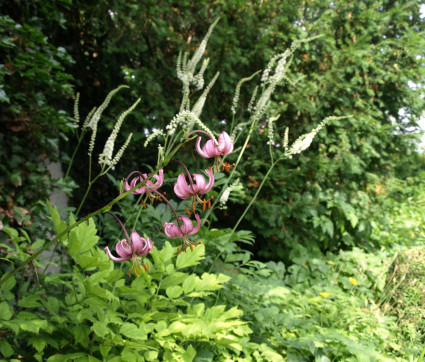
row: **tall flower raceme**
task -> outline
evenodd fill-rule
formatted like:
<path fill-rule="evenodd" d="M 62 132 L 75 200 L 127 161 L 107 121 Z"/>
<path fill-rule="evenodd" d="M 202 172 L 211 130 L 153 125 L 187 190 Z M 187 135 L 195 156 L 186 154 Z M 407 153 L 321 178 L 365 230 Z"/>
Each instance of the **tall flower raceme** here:
<path fill-rule="evenodd" d="M 194 242 L 190 241 L 187 236 L 195 234 L 199 231 L 201 224 L 199 215 L 195 213 L 195 218 L 197 223 L 194 227 L 189 217 L 183 216 L 177 217 L 177 224 L 173 222 L 163 222 L 164 232 L 166 236 L 173 239 L 178 238 L 182 238 L 182 250 L 186 252 L 188 245 L 193 252 L 193 245 L 196 246 L 202 243 L 195 240 Z M 181 249 L 177 248 L 178 253 L 180 254 L 180 250 Z"/>
<path fill-rule="evenodd" d="M 211 138 L 201 148 L 201 136 L 198 137 L 196 143 L 196 149 L 199 155 L 205 158 L 215 158 L 214 167 L 213 165 L 212 170 L 218 172 L 221 164 L 223 170 L 229 171 L 234 164 L 227 163 L 222 160 L 221 156 L 227 155 L 233 152 L 234 146 L 233 142 L 227 132 L 223 131 L 219 136 L 217 142 L 207 133 L 201 130 L 191 131 L 187 137 L 194 133 L 201 133 L 205 134 Z"/>
<path fill-rule="evenodd" d="M 149 197 L 152 203 L 154 199 L 161 199 L 153 192 L 162 186 L 164 180 L 163 169 L 160 169 L 157 175 L 153 175 L 152 178 L 157 181 L 155 183 L 148 179 L 143 186 L 133 191 L 132 190 L 132 194 L 140 195 L 146 193 Z M 124 185 L 124 190 L 128 191 L 135 187 L 138 183 L 142 182 L 150 176 L 151 174 L 142 173 L 138 171 L 134 171 L 129 174 L 125 180 Z"/>
<path fill-rule="evenodd" d="M 108 247 L 105 247 L 105 250 L 110 259 L 117 262 L 120 262 L 132 259 L 133 263 L 128 272 L 129 276 L 131 276 L 131 271 L 133 270 L 137 277 L 138 274 L 137 269 L 140 273 L 142 269 L 141 265 L 143 265 L 144 270 L 147 271 L 149 268 L 149 264 L 145 265 L 143 261 L 147 255 L 151 252 L 153 248 L 153 244 L 151 238 L 147 238 L 141 237 L 134 229 L 131 233 L 131 240 L 127 231 L 122 223 L 118 217 L 112 213 L 108 212 L 111 215 L 118 221 L 126 237 L 127 238 L 123 239 L 116 244 L 115 249 L 119 257 L 115 257 L 110 251 Z M 139 259 L 141 256 L 143 257 L 141 263 Z"/>

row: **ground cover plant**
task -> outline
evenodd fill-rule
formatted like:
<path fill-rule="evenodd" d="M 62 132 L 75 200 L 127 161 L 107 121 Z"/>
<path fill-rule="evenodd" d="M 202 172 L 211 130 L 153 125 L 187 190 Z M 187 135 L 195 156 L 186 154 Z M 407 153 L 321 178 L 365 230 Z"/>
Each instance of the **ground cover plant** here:
<path fill-rule="evenodd" d="M 311 82 L 299 76 L 299 59 L 328 43 L 327 35 L 294 38 L 265 62 L 263 71 L 253 71 L 234 82 L 230 100 L 226 101 L 228 115 L 219 122 L 209 120 L 211 98 L 223 82 L 218 73 L 208 72 L 215 60 L 204 57 L 224 18 L 212 20 L 203 40 L 187 52 L 181 51 L 176 58 L 176 76 L 184 93 L 179 104 L 169 102 L 160 117 L 159 107 L 148 117 L 155 126 L 132 133 L 126 125 L 135 121 L 145 100 L 134 97 L 134 82 L 114 88 L 94 108 L 84 111 L 81 106 L 87 96 L 82 92 L 74 97 L 73 118 L 66 116 L 58 133 L 77 147 L 60 157 L 66 166 L 65 177 L 55 184 L 69 192 L 73 206 L 63 211 L 41 198 L 21 220 L 12 204 L 32 197 L 30 193 L 20 192 L 20 198 L 9 197 L 1 234 L 2 272 L 0 283 L 0 352 L 4 360 L 93 361 L 147 360 L 194 361 L 365 360 L 413 360 L 423 353 L 422 326 L 416 318 L 424 313 L 417 284 L 423 281 L 420 256 L 411 269 L 409 255 L 421 256 L 420 249 L 402 250 L 417 244 L 419 248 L 423 239 L 423 186 L 420 169 L 424 157 L 413 152 L 403 167 L 378 174 L 375 163 L 358 164 L 356 176 L 338 186 L 338 158 L 347 158 L 352 138 L 349 128 L 364 121 L 362 114 L 350 115 L 346 107 L 334 108 L 307 126 L 299 127 L 298 120 L 282 122 L 285 108 L 279 108 L 279 91 L 285 84 L 295 92 Z M 326 182 L 317 183 L 314 177 L 301 177 L 311 161 Z M 399 153 L 414 145 L 409 138 L 397 138 L 388 131 L 387 138 L 395 137 Z M 284 198 L 273 197 L 283 188 L 293 192 L 289 203 L 281 210 Z M 19 176 L 24 181 L 25 173 L 16 172 L 7 167 L 7 182 Z M 79 173 L 87 177 L 77 189 L 70 177 Z M 328 154 L 336 152 L 334 173 L 320 172 L 331 167 Z M 354 185 L 361 172 L 369 172 L 362 188 Z M 49 249 L 53 252 L 48 262 L 38 260 L 41 252 Z M 345 155 L 336 146 L 331 150 L 335 134 L 339 135 Z M 7 29 L 20 29 L 15 20 L 3 19 Z M 311 146 L 319 156 L 301 157 Z M 136 72 L 128 67 L 123 70 L 129 81 Z M 121 105 L 125 104 L 112 122 L 116 102 Z M 62 8 L 54 19 L 63 25 Z M 52 50 L 43 38 L 43 51 Z M 55 273 L 46 273 L 47 267 L 56 266 Z M 419 100 L 412 113 L 421 107 Z M 237 204 L 242 211 L 235 213 Z"/>

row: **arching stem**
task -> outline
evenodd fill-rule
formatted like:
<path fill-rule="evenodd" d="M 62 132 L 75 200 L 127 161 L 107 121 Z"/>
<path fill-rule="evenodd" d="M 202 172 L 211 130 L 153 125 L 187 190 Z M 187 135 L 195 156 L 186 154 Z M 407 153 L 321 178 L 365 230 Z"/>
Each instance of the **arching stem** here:
<path fill-rule="evenodd" d="M 177 163 L 183 167 L 188 177 L 193 194 L 194 193 L 195 193 L 193 181 L 190 173 L 186 166 L 180 161 L 175 159 L 169 161 Z"/>
<path fill-rule="evenodd" d="M 117 220 L 121 227 L 124 232 L 125 235 L 127 240 L 130 245 L 132 244 L 132 242 L 125 227 L 119 218 L 114 214 L 109 211 L 106 212 L 106 213 L 111 215 L 112 216 Z"/>

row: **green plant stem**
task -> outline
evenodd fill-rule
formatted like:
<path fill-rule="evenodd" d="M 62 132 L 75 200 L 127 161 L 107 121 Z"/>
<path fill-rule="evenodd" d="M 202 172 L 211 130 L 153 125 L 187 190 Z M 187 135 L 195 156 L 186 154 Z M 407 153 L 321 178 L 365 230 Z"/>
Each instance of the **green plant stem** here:
<path fill-rule="evenodd" d="M 92 186 L 99 177 L 102 176 L 102 173 L 99 173 L 89 184 L 86 191 L 84 195 L 76 212 L 76 215 L 77 217 L 83 205 L 88 194 L 91 189 Z"/>
<path fill-rule="evenodd" d="M 52 261 L 54 257 L 56 251 L 58 247 L 58 244 L 56 244 L 52 252 L 51 256 L 43 270 L 41 274 L 44 274 L 46 271 L 49 265 Z"/>
<path fill-rule="evenodd" d="M 269 175 L 273 169 L 278 163 L 281 159 L 279 158 L 278 160 L 273 163 L 267 172 L 257 190 L 254 196 L 251 200 L 249 204 L 245 209 L 243 213 L 240 217 L 236 224 L 234 226 L 232 230 L 233 231 L 235 231 L 238 226 L 243 219 L 250 208 L 255 201 L 264 184 L 267 179 Z"/>
<path fill-rule="evenodd" d="M 0 281 L 0 286 L 5 283 L 8 279 L 21 270 L 35 259 L 44 251 L 51 247 L 55 243 L 59 241 L 63 236 L 67 234 L 73 229 L 82 223 L 95 216 L 108 211 L 112 208 L 112 206 L 128 195 L 135 190 L 139 188 L 144 186 L 147 181 L 155 174 L 160 170 L 158 169 L 147 178 L 135 186 L 131 189 L 121 194 L 115 198 L 103 207 L 89 214 L 83 218 L 69 226 L 64 230 L 58 234 L 55 238 L 46 244 L 37 251 L 20 265 L 4 276 Z"/>
<path fill-rule="evenodd" d="M 137 214 L 133 225 L 132 230 L 135 230 L 137 225 L 138 220 L 140 216 L 141 212 L 144 207 L 141 202 L 143 195 L 142 194 L 139 198 L 138 203 L 139 204 L 139 209 Z M 144 201 L 145 204 L 147 200 L 147 197 Z"/>
<path fill-rule="evenodd" d="M 68 177 L 69 174 L 77 152 L 80 146 L 86 132 L 86 130 L 83 130 L 79 138 L 78 139 L 78 143 L 76 147 L 75 148 L 73 153 L 69 164 L 67 170 L 65 174 L 65 178 Z"/>

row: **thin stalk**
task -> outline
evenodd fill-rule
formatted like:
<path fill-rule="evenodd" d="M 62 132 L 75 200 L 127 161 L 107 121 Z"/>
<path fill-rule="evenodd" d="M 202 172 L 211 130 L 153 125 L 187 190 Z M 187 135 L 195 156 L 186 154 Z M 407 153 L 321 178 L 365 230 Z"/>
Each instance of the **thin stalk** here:
<path fill-rule="evenodd" d="M 55 253 L 57 249 L 59 244 L 56 244 L 53 250 L 49 260 L 48 261 L 41 274 L 44 274 L 46 271 L 49 265 L 52 261 L 55 255 Z"/>
<path fill-rule="evenodd" d="M 173 135 L 173 137 L 171 137 L 169 142 L 168 149 L 165 149 L 165 150 L 164 158 L 168 158 L 167 157 L 171 158 L 171 156 L 175 153 L 172 153 L 168 150 L 171 150 L 176 142 L 176 140 L 182 131 L 180 131 L 176 134 L 178 135 Z M 170 154 L 168 157 L 168 153 L 170 153 Z"/>
<path fill-rule="evenodd" d="M 67 170 L 65 174 L 65 178 L 69 175 L 74 159 L 79 148 L 86 132 L 86 130 L 83 130 L 79 138 L 78 139 L 78 143 L 73 153 L 69 164 Z"/>
<path fill-rule="evenodd" d="M 90 182 L 84 195 L 76 212 L 76 215 L 77 217 L 82 207 L 89 192 L 92 186 L 95 182 L 102 174 L 100 173 Z"/>
<path fill-rule="evenodd" d="M 182 230 L 181 229 L 180 225 L 182 222 L 179 218 L 175 210 L 171 204 L 168 200 L 169 199 L 166 199 L 164 195 L 159 192 L 155 190 L 151 190 L 160 196 L 167 204 L 170 208 L 176 219 L 177 223 L 177 225 L 180 231 L 184 234 Z"/>
<path fill-rule="evenodd" d="M 114 214 L 108 211 L 105 213 L 109 214 L 115 218 L 120 225 L 125 235 L 129 245 L 132 245 L 132 242 L 125 227 L 119 218 Z"/>
<path fill-rule="evenodd" d="M 418 362 L 422 362 L 425 355 L 425 345 L 424 347 L 421 354 L 418 359 Z"/>
<path fill-rule="evenodd" d="M 258 188 L 258 189 L 251 201 L 233 228 L 232 231 L 229 236 L 229 240 L 235 232 L 237 228 L 254 202 L 261 190 L 261 189 L 275 166 L 283 159 L 279 158 L 275 163 L 273 163 L 267 172 L 263 179 L 263 180 Z M 220 251 L 215 258 L 210 268 L 209 273 L 212 269 L 214 265 L 217 260 L 223 253 L 224 252 Z"/>
<path fill-rule="evenodd" d="M 281 159 L 278 159 L 277 161 L 273 163 L 267 172 L 257 190 L 257 191 L 254 196 L 251 200 L 249 204 L 246 208 L 233 228 L 232 231 L 235 231 L 238 226 L 243 219 L 250 208 L 255 201 L 264 184 L 267 179 L 269 175 L 273 169 Z"/>
<path fill-rule="evenodd" d="M 90 185 L 91 180 L 91 176 L 92 164 L 92 157 L 90 154 L 89 159 L 89 169 L 88 182 Z"/>
<path fill-rule="evenodd" d="M 190 184 L 190 186 L 192 190 L 192 192 L 196 192 L 194 190 L 194 186 L 192 178 L 190 173 L 186 166 L 180 161 L 175 159 L 169 161 L 177 163 L 183 167 L 188 177 Z"/>
<path fill-rule="evenodd" d="M 135 230 L 137 225 L 138 220 L 140 216 L 141 212 L 144 207 L 141 202 L 141 201 L 143 197 L 143 195 L 142 195 L 139 197 L 138 204 L 140 204 L 139 209 L 134 222 L 132 230 Z M 147 197 L 144 201 L 145 202 L 147 201 Z"/>

